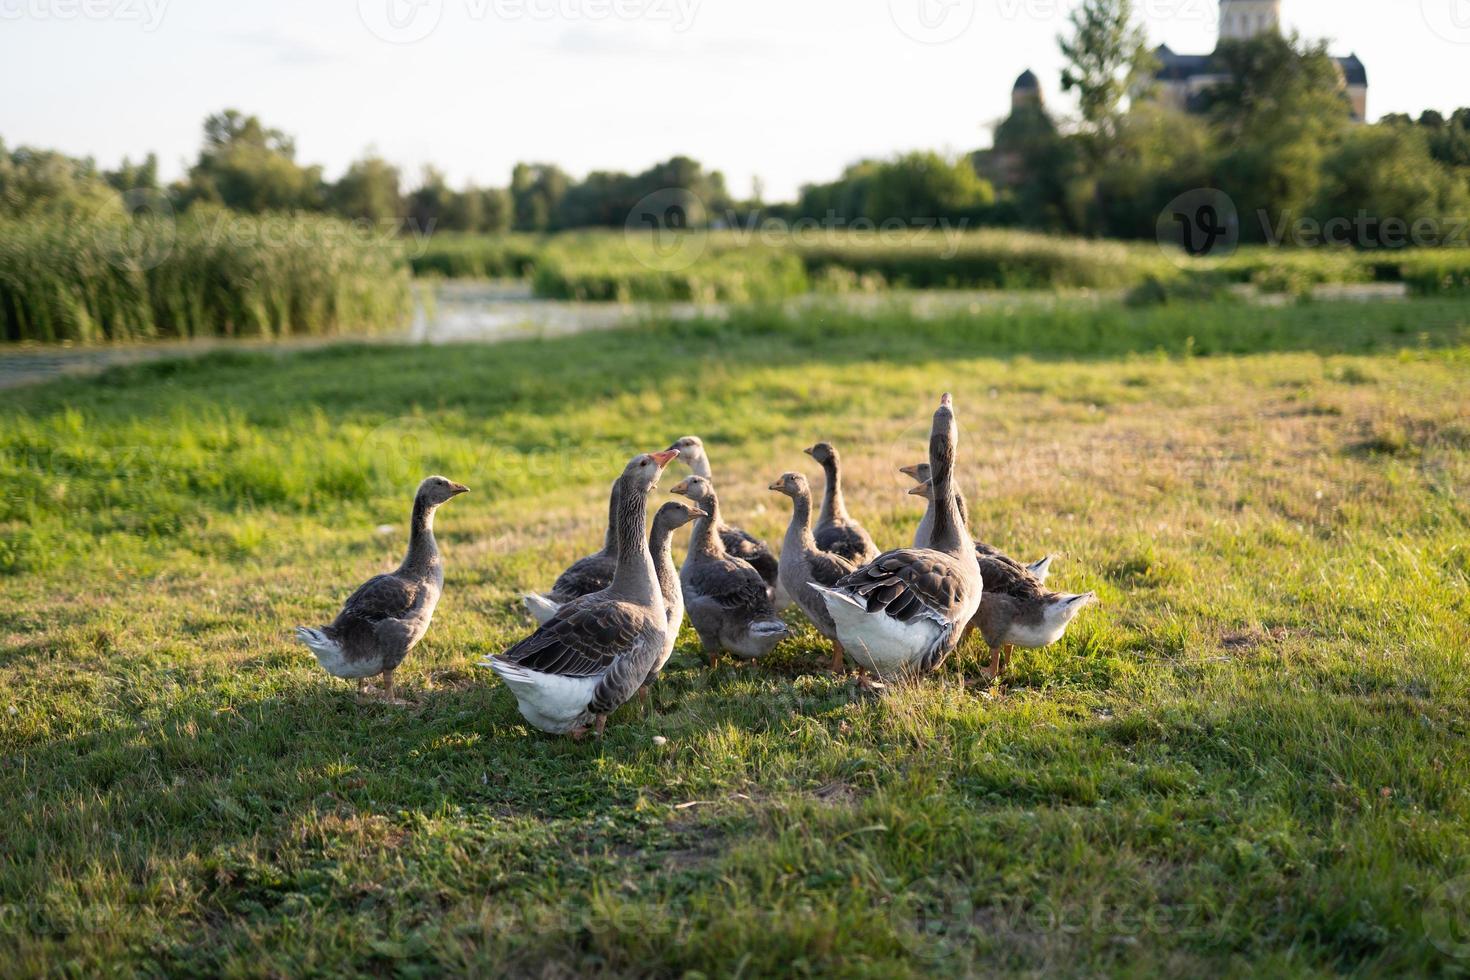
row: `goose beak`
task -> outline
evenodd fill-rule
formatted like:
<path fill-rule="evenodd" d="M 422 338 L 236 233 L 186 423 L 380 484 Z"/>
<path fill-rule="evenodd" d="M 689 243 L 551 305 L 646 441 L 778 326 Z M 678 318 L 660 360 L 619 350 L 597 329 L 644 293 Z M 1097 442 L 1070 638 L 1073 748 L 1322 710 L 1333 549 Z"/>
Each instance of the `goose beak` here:
<path fill-rule="evenodd" d="M 470 488 L 461 484 L 455 483 L 450 483 L 450 489 L 452 494 L 457 495 L 469 492 Z"/>
<path fill-rule="evenodd" d="M 899 467 L 899 471 L 910 478 L 917 480 L 918 478 L 918 464 Z"/>
<path fill-rule="evenodd" d="M 811 446 L 813 447 L 808 447 L 802 450 L 804 453 L 810 456 L 815 456 L 815 446 Z"/>
<path fill-rule="evenodd" d="M 941 407 L 952 408 L 953 406 L 953 401 L 950 393 L 946 392 L 941 395 L 940 403 Z"/>
<path fill-rule="evenodd" d="M 780 492 L 783 488 L 783 483 L 779 480 L 772 483 L 768 486 L 768 490 Z"/>
<path fill-rule="evenodd" d="M 666 450 L 649 454 L 659 467 L 663 468 L 672 460 L 679 455 L 679 449 L 671 448 Z"/>
<path fill-rule="evenodd" d="M 687 478 L 680 481 L 670 488 L 670 492 L 676 494 L 686 494 L 690 487 L 690 482 Z"/>
<path fill-rule="evenodd" d="M 692 508 L 690 512 L 692 517 L 696 519 L 710 517 L 710 514 L 698 508 Z"/>
<path fill-rule="evenodd" d="M 907 491 L 907 495 L 923 496 L 928 492 L 930 484 L 926 483 L 922 483 L 915 486 Z"/>

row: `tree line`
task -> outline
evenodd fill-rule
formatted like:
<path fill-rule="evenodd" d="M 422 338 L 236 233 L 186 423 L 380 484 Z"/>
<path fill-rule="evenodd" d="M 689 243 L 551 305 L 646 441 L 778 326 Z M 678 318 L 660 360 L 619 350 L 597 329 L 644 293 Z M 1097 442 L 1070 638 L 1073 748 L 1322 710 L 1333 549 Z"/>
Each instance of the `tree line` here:
<path fill-rule="evenodd" d="M 334 182 L 324 179 L 322 167 L 298 161 L 294 139 L 251 115 L 228 109 L 205 120 L 199 154 L 182 179 L 161 187 L 155 156 L 110 171 L 54 151 L 0 146 L 0 216 L 104 207 L 121 192 L 142 191 L 162 197 L 177 211 L 204 204 L 244 212 L 323 212 L 411 231 L 544 232 L 624 224 L 643 197 L 675 187 L 700 206 L 686 218 L 691 224 L 712 225 L 779 218 L 851 227 L 856 221 L 1012 226 L 1095 237 L 1151 238 L 1164 205 L 1180 194 L 1199 188 L 1220 189 L 1237 204 L 1245 241 L 1287 237 L 1301 220 L 1351 219 L 1350 240 L 1359 245 L 1383 244 L 1388 221 L 1404 227 L 1470 216 L 1470 107 L 1450 114 L 1392 115 L 1370 125 L 1354 124 L 1339 69 L 1322 44 L 1276 35 L 1220 44 L 1214 69 L 1229 80 L 1203 93 L 1188 112 L 1166 106 L 1151 93 L 1154 63 L 1131 0 L 1084 0 L 1059 43 L 1066 61 L 1061 87 L 1077 93 L 1079 118 L 1057 119 L 1038 99 L 1017 105 L 995 132 L 992 148 L 957 158 L 926 151 L 854 163 L 835 181 L 805 185 L 796 202 L 774 204 L 731 196 L 722 174 L 681 155 L 636 174 L 596 170 L 579 180 L 551 163 L 517 163 L 506 187 L 450 186 L 441 170 L 426 166 L 412 187 L 398 168 L 375 153 L 365 154 Z"/>

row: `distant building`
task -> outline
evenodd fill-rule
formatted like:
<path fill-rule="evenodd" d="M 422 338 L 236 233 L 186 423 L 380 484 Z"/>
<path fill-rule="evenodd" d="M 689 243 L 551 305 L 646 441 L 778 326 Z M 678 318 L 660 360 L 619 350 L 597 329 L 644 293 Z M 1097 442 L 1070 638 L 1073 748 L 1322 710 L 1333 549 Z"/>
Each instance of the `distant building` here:
<path fill-rule="evenodd" d="M 1202 104 L 1202 95 L 1209 89 L 1229 80 L 1215 54 L 1193 55 L 1175 53 L 1166 45 L 1161 45 L 1153 52 L 1159 64 L 1155 77 L 1157 98 L 1162 103 L 1187 112 L 1197 112 Z M 1268 33 L 1280 32 L 1282 0 L 1221 0 L 1219 40 L 1246 40 Z M 1366 67 L 1354 53 L 1345 58 L 1335 58 L 1355 121 L 1366 121 L 1368 86 Z"/>
<path fill-rule="evenodd" d="M 1011 113 L 996 129 L 991 148 L 972 153 L 971 161 L 977 173 L 1000 189 L 1018 186 L 1024 178 L 1024 159 L 1029 145 L 1038 140 L 1051 140 L 1056 134 L 1055 125 L 1046 112 L 1039 78 L 1028 69 L 1019 76 L 1013 86 L 1011 97 Z"/>

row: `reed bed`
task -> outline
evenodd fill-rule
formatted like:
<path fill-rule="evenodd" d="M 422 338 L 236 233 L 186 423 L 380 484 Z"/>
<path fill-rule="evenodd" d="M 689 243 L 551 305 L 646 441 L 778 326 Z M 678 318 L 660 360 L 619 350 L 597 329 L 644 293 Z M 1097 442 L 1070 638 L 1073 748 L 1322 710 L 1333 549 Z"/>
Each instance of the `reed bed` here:
<path fill-rule="evenodd" d="M 87 221 L 40 220 L 0 222 L 0 340 L 92 343 L 166 338 L 307 336 L 388 329 L 401 323 L 410 309 L 410 277 L 397 243 L 369 238 L 336 219 L 316 216 L 247 217 L 220 212 L 202 212 L 177 220 L 161 217 L 129 218 L 101 216 Z"/>

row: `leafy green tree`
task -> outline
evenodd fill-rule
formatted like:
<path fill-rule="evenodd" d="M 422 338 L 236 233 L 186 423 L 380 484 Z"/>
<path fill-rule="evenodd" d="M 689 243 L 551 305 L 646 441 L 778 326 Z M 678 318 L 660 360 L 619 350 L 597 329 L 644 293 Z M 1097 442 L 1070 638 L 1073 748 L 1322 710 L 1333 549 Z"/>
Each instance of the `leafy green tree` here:
<path fill-rule="evenodd" d="M 444 226 L 446 217 L 454 206 L 455 192 L 449 187 L 444 174 L 432 165 L 426 165 L 423 169 L 419 186 L 410 193 L 408 201 L 409 219 L 414 230 L 427 233 Z"/>
<path fill-rule="evenodd" d="M 511 230 L 513 219 L 513 204 L 509 190 L 502 188 L 488 188 L 480 191 L 480 223 L 477 230 L 489 233 L 502 233 Z"/>
<path fill-rule="evenodd" d="M 151 191 L 159 189 L 158 172 L 158 163 L 156 154 L 150 152 L 141 163 L 135 164 L 128 158 L 124 158 L 118 170 L 105 172 L 103 176 L 108 184 L 119 191 L 147 190 Z"/>
<path fill-rule="evenodd" d="M 55 151 L 24 147 L 9 152 L 0 140 L 0 215 L 18 216 L 45 213 L 75 214 L 94 213 L 119 204 L 118 194 L 98 172 L 93 160 L 73 158 Z"/>
<path fill-rule="evenodd" d="M 320 208 L 324 197 L 320 166 L 301 166 L 295 161 L 295 141 L 279 130 L 266 127 L 257 117 L 231 109 L 205 119 L 204 141 L 197 163 L 190 169 L 187 190 L 188 198 L 217 203 L 236 210 L 256 213 L 274 210 L 311 210 Z"/>
<path fill-rule="evenodd" d="M 513 207 L 513 225 L 515 229 L 525 231 L 546 231 L 554 229 L 559 206 L 571 183 L 570 178 L 555 164 L 535 164 L 517 163 L 513 170 L 510 191 Z"/>
<path fill-rule="evenodd" d="M 1114 132 L 1122 115 L 1125 100 L 1138 89 L 1154 64 L 1144 31 L 1136 22 L 1133 0 L 1085 0 L 1069 16 L 1072 34 L 1057 38 L 1066 63 L 1061 78 L 1063 91 L 1077 90 L 1081 115 L 1092 131 L 1106 137 Z"/>
<path fill-rule="evenodd" d="M 894 218 L 919 221 L 946 218 L 976 218 L 980 211 L 995 201 L 993 185 L 977 175 L 968 162 L 950 160 L 935 152 L 913 152 L 884 163 L 877 168 L 867 192 L 865 215 L 877 222 Z"/>
<path fill-rule="evenodd" d="M 1470 187 L 1430 154 L 1430 132 L 1421 126 L 1379 125 L 1352 128 L 1324 161 L 1322 187 L 1315 216 L 1324 223 L 1337 220 L 1338 226 L 1333 238 L 1350 237 L 1353 244 L 1363 247 L 1396 247 L 1412 243 L 1408 233 L 1418 225 L 1429 237 L 1423 244 L 1438 244 L 1437 237 L 1445 232 L 1437 223 L 1441 217 L 1470 214 Z"/>
<path fill-rule="evenodd" d="M 332 186 L 329 196 L 332 209 L 346 218 L 367 220 L 380 225 L 387 225 L 402 221 L 405 209 L 400 189 L 400 171 L 376 153 L 370 152 L 362 158 L 352 163 L 342 177 Z"/>
<path fill-rule="evenodd" d="M 1206 120 L 1150 101 L 1135 105 L 1120 123 L 1107 167 L 1098 173 L 1092 201 L 1096 232 L 1110 237 L 1146 238 L 1155 236 L 1158 214 L 1174 197 L 1193 189 L 1210 185 L 1218 150 L 1211 130 Z"/>
<path fill-rule="evenodd" d="M 1342 89 L 1340 71 L 1321 43 L 1305 44 L 1298 39 L 1269 34 L 1248 40 L 1223 42 L 1215 55 L 1226 82 L 1206 92 L 1204 102 L 1222 151 L 1215 168 L 1218 185 L 1234 199 L 1242 215 L 1242 237 L 1247 240 L 1266 237 L 1271 227 L 1306 216 L 1319 194 L 1324 160 L 1351 125 L 1351 108 Z"/>

